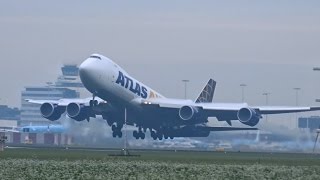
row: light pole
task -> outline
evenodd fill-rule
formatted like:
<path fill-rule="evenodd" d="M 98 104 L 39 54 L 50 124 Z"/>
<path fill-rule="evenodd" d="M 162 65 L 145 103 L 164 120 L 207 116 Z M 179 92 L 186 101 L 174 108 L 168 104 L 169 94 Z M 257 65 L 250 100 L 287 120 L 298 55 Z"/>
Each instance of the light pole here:
<path fill-rule="evenodd" d="M 187 83 L 191 81 L 189 80 L 185 80 L 187 79 L 181 81 L 184 82 L 184 86 L 185 90 L 184 98 L 187 99 Z"/>
<path fill-rule="evenodd" d="M 299 104 L 299 96 L 298 98 L 299 94 L 299 91 L 302 89 L 298 87 L 296 87 L 292 89 L 296 91 L 296 106 L 300 105 Z M 298 113 L 295 113 L 296 117 L 296 119 L 295 117 L 296 121 L 295 128 L 298 128 Z"/>
<path fill-rule="evenodd" d="M 240 85 L 242 92 L 242 102 L 244 102 L 244 89 L 247 85 L 242 83 L 241 85 L 240 83 Z"/>
<path fill-rule="evenodd" d="M 266 105 L 268 105 L 269 101 L 269 97 L 268 96 L 272 93 L 266 92 L 261 95 L 264 95 L 266 98 Z"/>
<path fill-rule="evenodd" d="M 320 71 L 320 67 L 315 67 L 314 66 L 313 71 Z M 320 99 L 317 99 L 314 101 L 319 102 L 320 102 Z"/>
<path fill-rule="evenodd" d="M 266 107 L 268 105 L 269 101 L 269 97 L 268 96 L 272 93 L 266 92 L 261 95 L 264 95 L 266 98 Z M 266 115 L 266 123 L 268 120 L 268 115 Z"/>

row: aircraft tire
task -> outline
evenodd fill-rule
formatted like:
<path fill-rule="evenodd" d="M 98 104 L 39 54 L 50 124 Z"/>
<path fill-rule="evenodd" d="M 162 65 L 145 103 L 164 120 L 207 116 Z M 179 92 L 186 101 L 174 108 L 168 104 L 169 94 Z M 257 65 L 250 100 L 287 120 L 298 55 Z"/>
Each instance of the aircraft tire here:
<path fill-rule="evenodd" d="M 122 138 L 123 133 L 120 131 L 118 133 L 119 138 Z"/>
<path fill-rule="evenodd" d="M 151 137 L 155 139 L 156 139 L 157 135 L 156 135 L 155 131 L 151 131 Z"/>
<path fill-rule="evenodd" d="M 94 106 L 97 106 L 99 104 L 97 100 L 94 100 L 93 103 Z"/>
<path fill-rule="evenodd" d="M 154 139 L 152 140 L 157 140 L 157 137 L 155 136 L 151 137 Z"/>
<path fill-rule="evenodd" d="M 133 131 L 133 138 L 134 136 L 137 140 L 139 138 L 138 133 L 137 131 Z"/>
<path fill-rule="evenodd" d="M 115 131 L 114 130 L 112 134 L 112 135 L 114 139 L 117 135 Z"/>
<path fill-rule="evenodd" d="M 141 139 L 145 139 L 145 134 L 142 132 L 141 131 L 140 137 Z"/>

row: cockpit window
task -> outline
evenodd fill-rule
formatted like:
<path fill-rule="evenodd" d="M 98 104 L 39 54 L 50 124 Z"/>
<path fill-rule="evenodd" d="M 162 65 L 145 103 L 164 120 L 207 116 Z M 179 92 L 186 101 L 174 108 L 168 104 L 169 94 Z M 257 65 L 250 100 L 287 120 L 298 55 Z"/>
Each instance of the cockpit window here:
<path fill-rule="evenodd" d="M 89 57 L 91 58 L 95 58 L 101 60 L 101 57 L 93 55 Z"/>

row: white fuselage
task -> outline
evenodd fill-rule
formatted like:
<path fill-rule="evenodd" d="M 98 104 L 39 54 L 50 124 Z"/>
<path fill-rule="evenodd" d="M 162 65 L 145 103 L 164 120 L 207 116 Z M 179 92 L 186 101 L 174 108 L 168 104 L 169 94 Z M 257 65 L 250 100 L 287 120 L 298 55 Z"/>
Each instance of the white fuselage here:
<path fill-rule="evenodd" d="M 157 92 L 140 82 L 132 77 L 124 70 L 118 65 L 108 58 L 101 55 L 95 55 L 93 54 L 81 64 L 79 72 L 81 80 L 85 87 L 92 93 L 107 101 L 118 101 L 130 103 L 134 103 L 131 101 L 138 99 L 161 98 L 165 98 Z"/>
<path fill-rule="evenodd" d="M 102 99 L 114 103 L 136 105 L 135 101 L 141 101 L 136 104 L 140 104 L 142 100 L 148 99 L 148 101 L 152 102 L 153 98 L 157 98 L 158 103 L 160 101 L 188 105 L 195 103 L 191 100 L 179 99 L 170 99 L 166 98 L 159 93 L 144 84 L 132 77 L 123 69 L 118 65 L 108 58 L 104 56 L 97 54 L 93 54 L 81 64 L 79 68 L 79 72 L 81 80 L 84 85 L 91 93 L 96 95 Z M 249 106 L 245 103 L 213 103 L 207 104 L 206 102 L 205 106 L 217 107 L 218 109 L 220 106 L 227 107 L 232 107 L 238 109 L 241 107 L 245 107 Z"/>

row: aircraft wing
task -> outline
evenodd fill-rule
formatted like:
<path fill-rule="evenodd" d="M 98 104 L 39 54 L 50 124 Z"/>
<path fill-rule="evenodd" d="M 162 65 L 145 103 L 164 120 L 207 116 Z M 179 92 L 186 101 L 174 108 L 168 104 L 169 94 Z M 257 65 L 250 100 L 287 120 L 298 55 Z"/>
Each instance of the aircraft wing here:
<path fill-rule="evenodd" d="M 89 121 L 90 117 L 96 117 L 96 115 L 101 115 L 104 113 L 110 112 L 112 109 L 109 104 L 105 101 L 99 98 L 95 98 L 95 101 L 90 101 L 93 99 L 91 98 L 86 98 L 84 99 L 70 99 L 48 100 L 42 100 L 26 99 L 27 102 L 41 105 L 40 109 L 39 109 L 41 114 L 43 117 L 52 121 L 58 120 L 64 112 L 67 112 L 68 117 L 78 121 L 82 121 L 86 119 Z M 70 108 L 67 107 L 70 105 Z"/>
<path fill-rule="evenodd" d="M 316 111 L 320 110 L 320 107 L 301 107 L 279 106 L 249 106 L 245 103 L 195 103 L 190 100 L 180 100 L 160 98 L 153 98 L 155 99 L 142 100 L 142 105 L 147 106 L 151 106 L 156 107 L 159 109 L 163 108 L 164 109 L 178 110 L 184 106 L 189 106 L 197 108 L 202 111 L 209 117 L 216 117 L 220 120 L 236 120 L 238 119 L 237 115 L 238 111 L 242 108 L 247 108 L 255 110 L 259 115 L 268 114 L 275 114 L 290 113 L 301 112 L 312 111 Z"/>
<path fill-rule="evenodd" d="M 85 98 L 83 99 L 67 99 L 51 100 L 38 100 L 30 99 L 26 99 L 24 100 L 30 103 L 36 104 L 40 104 L 49 103 L 55 104 L 59 106 L 66 106 L 70 103 L 77 103 L 89 105 L 91 99 L 92 101 L 92 98 Z M 102 102 L 106 102 L 105 101 L 97 97 L 94 99 L 98 101 L 98 103 Z"/>
<path fill-rule="evenodd" d="M 253 107 L 253 109 L 259 110 L 260 114 L 273 114 L 290 113 L 299 112 L 312 111 L 316 111 L 320 110 L 320 107 L 295 107 L 277 106 L 263 106 L 259 107 Z"/>
<path fill-rule="evenodd" d="M 200 106 L 206 113 L 209 117 L 216 117 L 220 120 L 224 119 L 227 120 L 234 120 L 238 119 L 237 115 L 238 111 L 242 108 L 247 108 L 252 109 L 260 115 L 273 114 L 295 113 L 299 112 L 316 111 L 320 110 L 320 107 L 301 107 L 291 106 L 293 107 L 287 106 L 249 106 L 245 103 L 243 104 L 202 104 L 202 106 Z"/>

